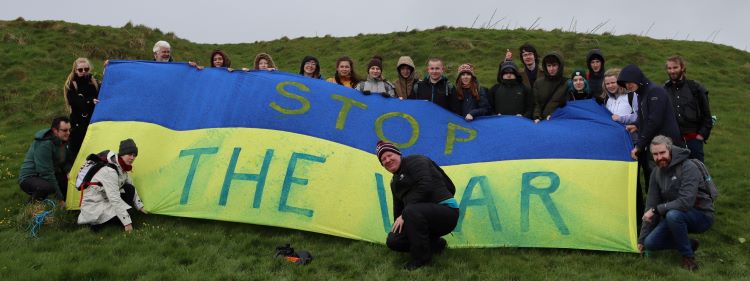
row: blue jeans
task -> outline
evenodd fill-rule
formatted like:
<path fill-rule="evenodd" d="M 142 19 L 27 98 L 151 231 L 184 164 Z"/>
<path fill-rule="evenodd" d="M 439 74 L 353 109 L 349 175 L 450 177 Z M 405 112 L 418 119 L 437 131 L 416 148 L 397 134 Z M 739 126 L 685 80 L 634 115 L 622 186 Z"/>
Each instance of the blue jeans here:
<path fill-rule="evenodd" d="M 713 224 L 714 218 L 694 208 L 692 208 L 687 211 L 673 210 L 669 210 L 665 217 L 661 218 L 657 225 L 648 235 L 643 242 L 646 249 L 651 250 L 677 249 L 680 254 L 685 257 L 695 257 L 688 237 L 688 233 L 701 233 L 707 231 Z"/>
<path fill-rule="evenodd" d="M 687 147 L 690 151 L 689 159 L 690 158 L 697 159 L 705 164 L 704 159 L 704 147 L 703 149 L 704 144 L 702 140 L 695 139 L 691 139 L 686 141 Z"/>

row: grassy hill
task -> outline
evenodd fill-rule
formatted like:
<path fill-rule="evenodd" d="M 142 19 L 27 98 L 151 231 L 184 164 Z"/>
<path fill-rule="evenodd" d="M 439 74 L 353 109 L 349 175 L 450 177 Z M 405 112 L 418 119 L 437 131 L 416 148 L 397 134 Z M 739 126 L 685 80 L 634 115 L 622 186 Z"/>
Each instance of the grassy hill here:
<path fill-rule="evenodd" d="M 750 238 L 749 207 L 746 200 L 750 197 L 750 171 L 747 167 L 750 124 L 746 119 L 750 96 L 750 54 L 731 47 L 701 42 L 658 40 L 636 36 L 591 35 L 557 31 L 491 30 L 440 27 L 432 30 L 346 37 L 284 38 L 272 41 L 243 44 L 196 44 L 149 27 L 126 25 L 120 28 L 81 25 L 57 21 L 30 22 L 20 19 L 0 22 L 0 177 L 0 273 L 4 280 L 101 280 L 125 279 L 152 280 L 197 279 L 278 280 L 391 280 L 395 279 L 438 280 L 568 280 L 610 279 L 615 280 L 740 280 L 750 275 L 750 242 L 740 242 Z M 126 236 L 115 228 L 96 233 L 70 223 L 44 228 L 40 239 L 30 239 L 19 214 L 27 197 L 17 186 L 18 168 L 34 132 L 47 126 L 52 117 L 64 114 L 62 86 L 75 58 L 81 56 L 91 59 L 95 73 L 100 73 L 105 59 L 151 59 L 151 46 L 158 40 L 170 41 L 175 61 L 196 61 L 203 65 L 208 64 L 210 51 L 218 47 L 228 53 L 235 68 L 251 66 L 256 52 L 270 52 L 281 71 L 298 72 L 301 58 L 311 53 L 320 59 L 324 76 L 332 77 L 336 57 L 348 55 L 355 59 L 355 70 L 363 76 L 368 59 L 376 54 L 384 56 L 385 78 L 395 79 L 395 62 L 400 55 L 411 55 L 423 76 L 426 58 L 436 56 L 446 59 L 450 79 L 455 79 L 456 66 L 464 62 L 474 63 L 480 82 L 486 86 L 494 85 L 498 64 L 507 49 L 515 51 L 523 42 L 531 42 L 543 53 L 554 50 L 564 54 L 566 75 L 576 67 L 585 68 L 585 53 L 592 48 L 603 49 L 607 68 L 620 67 L 630 63 L 639 64 L 654 82 L 667 80 L 664 68 L 665 57 L 680 53 L 688 62 L 688 76 L 704 83 L 709 90 L 713 114 L 719 117 L 706 150 L 706 160 L 722 193 L 717 203 L 717 220 L 712 230 L 698 237 L 703 243 L 697 255 L 702 271 L 690 273 L 680 269 L 678 254 L 671 252 L 660 252 L 647 259 L 631 254 L 557 249 L 526 249 L 510 248 L 449 250 L 432 266 L 412 274 L 398 269 L 407 257 L 392 253 L 384 246 L 300 231 L 261 226 L 159 216 L 136 216 L 135 233 Z M 317 257 L 311 266 L 297 267 L 271 259 L 275 246 L 287 242 L 311 252 Z M 58 218 L 64 221 L 74 220 L 74 213 Z"/>

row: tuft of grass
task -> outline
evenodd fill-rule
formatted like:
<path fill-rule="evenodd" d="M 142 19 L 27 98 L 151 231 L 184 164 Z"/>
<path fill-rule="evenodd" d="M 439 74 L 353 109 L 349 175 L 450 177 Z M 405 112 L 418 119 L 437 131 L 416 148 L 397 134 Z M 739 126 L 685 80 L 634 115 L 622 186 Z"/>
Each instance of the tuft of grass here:
<path fill-rule="evenodd" d="M 302 37 L 238 44 L 197 44 L 160 30 L 130 23 L 120 28 L 83 25 L 58 21 L 29 21 L 19 19 L 0 22 L 0 109 L 0 202 L 0 275 L 5 280 L 406 280 L 744 280 L 750 273 L 750 242 L 750 226 L 745 218 L 750 211 L 746 198 L 750 198 L 750 171 L 745 166 L 749 159 L 750 123 L 745 122 L 750 93 L 750 54 L 725 45 L 677 40 L 658 40 L 632 35 L 619 36 L 572 33 L 563 31 L 470 29 L 442 26 L 432 29 L 380 34 L 362 34 L 352 37 Z M 480 82 L 487 87 L 495 83 L 498 67 L 507 49 L 513 50 L 516 64 L 521 65 L 517 47 L 526 42 L 534 44 L 542 55 L 555 49 L 564 55 L 566 75 L 576 68 L 585 68 L 585 55 L 590 48 L 602 48 L 608 69 L 637 62 L 652 81 L 659 83 L 665 80 L 664 61 L 669 55 L 680 54 L 688 60 L 689 78 L 701 81 L 710 91 L 712 113 L 719 117 L 706 148 L 706 161 L 722 193 L 717 202 L 716 223 L 709 232 L 695 236 L 702 241 L 697 256 L 702 269 L 692 274 L 679 268 L 680 257 L 672 251 L 659 252 L 646 259 L 633 254 L 557 249 L 504 248 L 482 249 L 451 249 L 436 258 L 433 265 L 412 273 L 399 269 L 409 256 L 389 251 L 385 246 L 295 230 L 253 225 L 152 215 L 134 215 L 135 231 L 128 236 L 118 227 L 110 227 L 96 233 L 74 223 L 77 212 L 59 213 L 61 225 L 43 226 L 38 239 L 29 239 L 21 214 L 28 196 L 20 190 L 17 183 L 18 169 L 35 131 L 46 126 L 53 117 L 64 114 L 62 85 L 73 61 L 80 56 L 88 56 L 96 73 L 101 73 L 105 59 L 151 59 L 151 47 L 157 40 L 169 40 L 176 61 L 192 60 L 207 66 L 211 50 L 219 48 L 228 53 L 235 68 L 251 66 L 256 53 L 269 52 L 282 71 L 297 72 L 302 58 L 310 54 L 320 58 L 323 75 L 333 76 L 335 58 L 344 55 L 354 58 L 356 71 L 364 76 L 366 64 L 375 53 L 384 57 L 384 77 L 392 80 L 396 77 L 395 64 L 400 55 L 410 55 L 422 76 L 429 56 L 445 59 L 450 80 L 455 79 L 455 68 L 464 61 L 473 63 Z M 302 267 L 272 258 L 275 247 L 286 243 L 312 253 L 315 258 L 311 265 Z"/>

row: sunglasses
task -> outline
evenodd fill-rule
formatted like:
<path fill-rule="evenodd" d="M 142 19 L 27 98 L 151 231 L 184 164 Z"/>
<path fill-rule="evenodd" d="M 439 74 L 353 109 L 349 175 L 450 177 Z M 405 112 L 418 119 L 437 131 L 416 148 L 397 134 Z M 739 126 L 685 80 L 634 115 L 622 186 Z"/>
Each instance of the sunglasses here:
<path fill-rule="evenodd" d="M 80 72 L 87 72 L 91 69 L 87 67 L 85 68 L 78 68 L 77 71 Z"/>

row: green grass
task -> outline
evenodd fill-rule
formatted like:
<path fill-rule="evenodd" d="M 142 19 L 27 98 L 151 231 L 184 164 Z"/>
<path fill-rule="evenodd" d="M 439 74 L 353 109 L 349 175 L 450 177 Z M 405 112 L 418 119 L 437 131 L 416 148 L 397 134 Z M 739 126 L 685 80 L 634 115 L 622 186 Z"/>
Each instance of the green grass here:
<path fill-rule="evenodd" d="M 637 36 L 588 35 L 557 31 L 492 30 L 440 27 L 430 30 L 367 35 L 342 38 L 326 37 L 283 39 L 249 44 L 196 44 L 148 27 L 127 25 L 121 28 L 90 26 L 54 21 L 33 22 L 17 20 L 0 22 L 0 129 L 0 242 L 0 276 L 6 280 L 405 280 L 744 280 L 750 273 L 750 242 L 740 243 L 739 238 L 750 239 L 750 225 L 747 217 L 750 180 L 748 149 L 750 124 L 746 119 L 750 96 L 750 54 L 731 47 L 709 43 L 651 39 Z M 128 236 L 115 227 L 96 233 L 74 224 L 42 227 L 39 239 L 29 238 L 24 223 L 17 218 L 27 197 L 17 186 L 18 168 L 34 132 L 47 126 L 52 117 L 63 114 L 62 85 L 74 59 L 79 56 L 90 57 L 96 73 L 101 73 L 104 59 L 150 59 L 153 42 L 164 39 L 170 41 L 176 61 L 194 60 L 206 66 L 211 49 L 220 48 L 229 54 L 235 68 L 249 66 L 257 52 L 269 52 L 282 71 L 298 72 L 300 59 L 308 54 L 316 55 L 321 61 L 324 76 L 332 77 L 334 60 L 341 55 L 353 56 L 358 74 L 365 74 L 364 66 L 373 54 L 385 57 L 385 77 L 395 78 L 395 62 L 400 55 L 411 55 L 421 74 L 427 57 L 436 56 L 446 59 L 451 79 L 455 79 L 455 67 L 464 62 L 474 63 L 480 81 L 486 86 L 494 85 L 498 63 L 507 48 L 515 51 L 524 42 L 532 42 L 543 54 L 554 49 L 564 54 L 567 74 L 575 67 L 585 67 L 585 54 L 591 48 L 602 48 L 609 68 L 637 62 L 654 82 L 666 80 L 663 64 L 666 56 L 682 54 L 688 61 L 689 76 L 704 83 L 710 91 L 713 112 L 719 121 L 706 148 L 706 160 L 722 193 L 717 203 L 717 219 L 712 231 L 698 236 L 702 243 L 697 256 L 702 269 L 693 274 L 679 268 L 680 255 L 672 251 L 660 252 L 645 260 L 634 254 L 559 249 L 496 248 L 492 249 L 453 249 L 436 258 L 434 265 L 415 272 L 405 272 L 399 268 L 409 257 L 388 250 L 385 246 L 295 230 L 243 224 L 152 215 L 135 216 L 135 232 Z M 310 266 L 298 267 L 272 258 L 275 246 L 286 243 L 311 252 L 316 258 Z M 71 212 L 63 217 L 73 221 L 77 213 Z"/>

